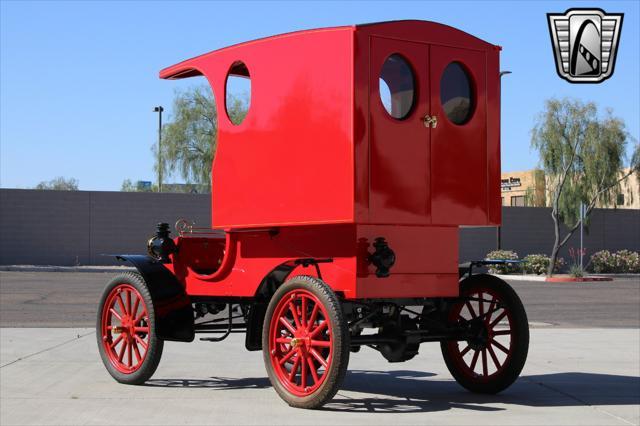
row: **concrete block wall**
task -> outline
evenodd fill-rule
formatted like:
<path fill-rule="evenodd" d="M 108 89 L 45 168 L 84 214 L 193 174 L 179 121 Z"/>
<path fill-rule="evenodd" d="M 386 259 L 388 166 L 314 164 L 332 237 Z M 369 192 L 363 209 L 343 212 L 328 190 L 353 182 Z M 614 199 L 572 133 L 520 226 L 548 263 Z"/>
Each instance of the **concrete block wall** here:
<path fill-rule="evenodd" d="M 192 219 L 199 226 L 210 227 L 210 196 L 206 194 L 142 193 L 79 191 L 52 191 L 0 189 L 0 265 L 21 264 L 50 265 L 109 265 L 117 263 L 113 258 L 104 254 L 144 253 L 147 239 L 153 235 L 157 222 L 166 222 L 172 225 L 180 218 Z M 501 231 L 502 248 L 516 251 L 521 257 L 534 253 L 550 253 L 553 240 L 552 222 L 549 208 L 503 207 L 503 225 Z M 593 212 L 588 230 L 583 240 L 589 254 L 602 249 L 616 250 L 625 249 L 640 251 L 640 211 L 600 209 Z M 486 253 L 497 248 L 497 229 L 492 227 L 482 228 L 461 228 L 460 233 L 460 261 L 483 259 Z M 560 255 L 568 259 L 567 247 L 579 247 L 579 233 L 575 233 Z"/>
<path fill-rule="evenodd" d="M 76 191 L 51 191 L 0 189 L 0 264 L 71 265 L 108 265 L 117 264 L 116 260 L 104 254 L 144 253 L 146 241 L 154 233 L 157 222 L 166 222 L 172 225 L 181 217 L 195 221 L 198 226 L 210 227 L 210 196 L 205 194 L 143 193 Z"/>
<path fill-rule="evenodd" d="M 516 251 L 521 258 L 529 254 L 550 254 L 554 239 L 553 223 L 550 208 L 520 207 L 503 207 L 503 223 L 501 229 L 501 249 Z M 587 258 L 594 252 L 605 249 L 612 251 L 624 249 L 640 251 L 640 210 L 624 209 L 596 209 L 591 214 L 583 238 L 583 245 L 587 250 Z M 496 228 L 462 228 L 460 232 L 460 260 L 464 261 L 483 258 L 485 254 L 497 247 Z M 580 234 L 578 229 L 559 253 L 568 262 L 570 261 L 569 248 L 580 248 Z M 561 238 L 566 234 L 567 228 L 561 227 Z"/>

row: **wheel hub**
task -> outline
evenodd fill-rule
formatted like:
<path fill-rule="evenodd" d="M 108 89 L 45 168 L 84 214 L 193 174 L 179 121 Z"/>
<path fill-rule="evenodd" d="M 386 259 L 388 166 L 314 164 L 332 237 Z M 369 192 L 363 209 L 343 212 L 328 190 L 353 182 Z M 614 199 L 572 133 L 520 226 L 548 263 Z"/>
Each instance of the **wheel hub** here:
<path fill-rule="evenodd" d="M 470 347 L 475 350 L 480 350 L 485 348 L 490 340 L 490 333 L 487 326 L 484 321 L 481 321 L 471 324 L 470 333 L 471 337 L 467 341 Z"/>
<path fill-rule="evenodd" d="M 296 334 L 291 340 L 290 344 L 292 348 L 295 348 L 301 351 L 305 351 L 310 347 L 311 343 L 311 338 L 308 329 L 305 327 L 301 327 Z"/>
<path fill-rule="evenodd" d="M 127 315 L 123 315 L 121 325 L 112 327 L 112 334 L 125 334 L 129 336 L 133 336 L 134 332 L 134 321 L 131 317 Z"/>

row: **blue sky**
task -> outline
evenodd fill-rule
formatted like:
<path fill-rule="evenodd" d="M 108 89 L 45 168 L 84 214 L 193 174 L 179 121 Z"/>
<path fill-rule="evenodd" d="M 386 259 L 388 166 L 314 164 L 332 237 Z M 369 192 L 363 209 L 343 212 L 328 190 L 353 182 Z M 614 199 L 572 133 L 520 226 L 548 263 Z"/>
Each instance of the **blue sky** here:
<path fill-rule="evenodd" d="M 423 19 L 449 24 L 502 47 L 502 69 L 514 72 L 503 80 L 502 171 L 529 169 L 537 164 L 536 154 L 530 150 L 530 129 L 546 98 L 570 96 L 597 102 L 601 107 L 610 107 L 627 123 L 630 133 L 637 139 L 640 135 L 639 2 L 422 2 L 325 2 L 241 3 L 187 2 L 25 2 L 1 1 L 0 9 L 0 186 L 28 188 L 59 175 L 78 178 L 83 190 L 119 190 L 123 179 L 154 180 L 151 146 L 157 137 L 157 115 L 151 111 L 155 105 L 163 105 L 169 114 L 174 90 L 200 81 L 162 81 L 157 78 L 159 69 L 190 57 L 231 44 L 280 33 L 311 28 L 400 19 Z M 546 12 L 563 12 L 570 7 L 602 7 L 606 12 L 625 12 L 620 46 L 614 76 L 602 84 L 573 86 L 556 75 L 546 21 Z"/>

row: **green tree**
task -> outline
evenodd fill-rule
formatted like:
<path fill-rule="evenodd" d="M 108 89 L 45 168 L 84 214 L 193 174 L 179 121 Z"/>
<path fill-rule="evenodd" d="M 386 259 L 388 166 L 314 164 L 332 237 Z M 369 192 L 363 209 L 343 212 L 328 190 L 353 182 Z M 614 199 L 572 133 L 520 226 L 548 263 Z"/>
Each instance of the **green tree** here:
<path fill-rule="evenodd" d="M 123 182 L 121 186 L 121 191 L 124 192 L 136 192 L 137 190 L 137 185 L 132 182 L 131 180 L 127 178 Z"/>
<path fill-rule="evenodd" d="M 546 102 L 545 109 L 540 115 L 532 132 L 532 147 L 538 150 L 542 167 L 549 179 L 548 183 L 555 236 L 547 275 L 552 275 L 559 252 L 580 225 L 582 220 L 579 214 L 580 205 L 584 204 L 586 209 L 585 218 L 589 216 L 598 201 L 608 203 L 621 191 L 620 183 L 634 172 L 640 176 L 640 150 L 638 145 L 629 134 L 622 120 L 613 116 L 610 109 L 601 117 L 595 104 L 569 99 L 551 99 Z M 628 164 L 626 153 L 630 140 L 634 145 L 633 154 Z M 568 230 L 565 235 L 561 235 L 561 224 L 565 224 Z M 624 173 L 625 163 L 629 165 L 629 171 Z"/>
<path fill-rule="evenodd" d="M 77 191 L 79 188 L 79 181 L 74 178 L 67 178 L 60 176 L 48 181 L 43 181 L 36 185 L 35 189 L 42 190 L 48 190 L 71 191 Z"/>
<path fill-rule="evenodd" d="M 176 91 L 173 103 L 173 117 L 162 129 L 162 141 L 159 163 L 156 144 L 153 148 L 156 173 L 160 166 L 164 176 L 177 172 L 185 182 L 203 185 L 210 191 L 211 179 L 211 167 L 217 144 L 217 113 L 212 92 L 209 86 L 203 85 L 193 87 L 183 91 Z M 233 122 L 241 121 L 247 113 L 247 99 L 230 97 L 227 102 L 227 107 L 229 115 Z"/>

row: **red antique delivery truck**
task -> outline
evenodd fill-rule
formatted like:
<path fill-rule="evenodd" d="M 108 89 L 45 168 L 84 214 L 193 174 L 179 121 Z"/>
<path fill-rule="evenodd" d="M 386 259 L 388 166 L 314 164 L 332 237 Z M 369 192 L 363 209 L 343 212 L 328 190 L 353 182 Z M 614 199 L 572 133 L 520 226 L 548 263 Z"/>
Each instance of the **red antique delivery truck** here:
<path fill-rule="evenodd" d="M 168 224 L 161 224 L 148 243 L 148 255 L 121 255 L 139 271 L 118 275 L 107 285 L 99 305 L 97 332 L 99 351 L 107 370 L 120 383 L 141 384 L 151 377 L 159 363 L 165 341 L 222 340 L 231 333 L 244 332 L 246 350 L 262 350 L 267 373 L 276 392 L 292 407 L 319 408 L 335 395 L 346 372 L 350 353 L 367 346 L 392 363 L 414 358 L 423 342 L 439 342 L 448 370 L 461 385 L 474 392 L 497 393 L 512 384 L 521 372 L 528 352 L 529 334 L 526 314 L 519 298 L 508 284 L 494 276 L 474 273 L 489 260 L 458 264 L 459 226 L 495 226 L 501 224 L 500 171 L 500 48 L 454 28 L 426 21 L 400 21 L 302 31 L 251 41 L 198 56 L 160 71 L 160 78 L 172 80 L 204 75 L 213 89 L 218 113 L 216 154 L 212 170 L 212 227 L 196 228 L 185 219 L 176 224 L 177 237 L 171 238 Z M 251 80 L 250 106 L 242 122 L 231 121 L 225 105 L 227 82 L 232 76 Z"/>

